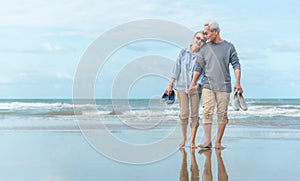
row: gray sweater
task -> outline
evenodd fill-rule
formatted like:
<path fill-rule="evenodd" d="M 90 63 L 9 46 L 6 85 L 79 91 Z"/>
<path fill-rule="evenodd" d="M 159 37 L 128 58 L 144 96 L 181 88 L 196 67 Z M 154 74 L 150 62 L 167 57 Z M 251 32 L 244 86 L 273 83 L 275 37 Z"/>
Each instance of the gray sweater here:
<path fill-rule="evenodd" d="M 196 64 L 194 71 L 200 72 L 200 75 L 204 70 L 204 83 L 203 87 L 210 89 L 214 91 L 219 91 L 231 93 L 232 89 L 231 84 L 231 80 L 229 68 L 229 64 L 231 64 L 234 70 L 237 69 L 241 69 L 241 65 L 240 65 L 236 50 L 232 43 L 225 41 L 222 42 L 217 44 L 209 42 L 204 46 L 201 49 L 199 53 L 199 57 Z"/>

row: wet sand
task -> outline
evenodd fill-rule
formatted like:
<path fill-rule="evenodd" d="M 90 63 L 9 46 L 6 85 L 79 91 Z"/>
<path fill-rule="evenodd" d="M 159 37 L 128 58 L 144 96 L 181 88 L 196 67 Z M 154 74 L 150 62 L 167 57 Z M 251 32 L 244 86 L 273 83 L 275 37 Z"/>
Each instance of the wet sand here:
<path fill-rule="evenodd" d="M 300 180 L 300 172 L 298 171 L 300 159 L 299 155 L 300 145 L 300 135 L 299 131 L 294 129 L 266 128 L 248 128 L 236 126 L 234 127 L 228 126 L 225 133 L 223 143 L 226 149 L 221 151 L 212 150 L 202 151 L 199 149 L 192 151 L 187 147 L 180 149 L 177 148 L 166 158 L 146 164 L 131 164 L 123 163 L 107 158 L 97 151 L 94 147 L 90 145 L 81 132 L 77 129 L 64 130 L 56 129 L 54 130 L 48 129 L 12 130 L 0 130 L 0 170 L 1 168 L 0 180 L 70 180 L 74 181 L 78 180 L 110 180 L 114 181 L 149 180 L 190 180 L 208 180 L 211 178 L 214 180 L 248 181 L 257 180 L 282 180 L 289 181 Z M 140 132 L 122 130 L 113 132 L 118 136 L 126 140 L 135 140 L 138 144 L 141 140 L 146 141 L 153 141 L 162 134 L 161 131 L 154 131 L 143 134 Z M 115 151 L 121 153 L 127 151 L 120 147 L 116 146 Z M 202 138 L 202 133 L 200 129 L 197 138 L 199 143 Z M 135 153 L 146 157 L 150 153 L 145 152 Z M 163 150 L 163 147 L 157 147 L 157 150 Z M 180 139 L 180 135 L 178 135 L 178 144 Z"/>

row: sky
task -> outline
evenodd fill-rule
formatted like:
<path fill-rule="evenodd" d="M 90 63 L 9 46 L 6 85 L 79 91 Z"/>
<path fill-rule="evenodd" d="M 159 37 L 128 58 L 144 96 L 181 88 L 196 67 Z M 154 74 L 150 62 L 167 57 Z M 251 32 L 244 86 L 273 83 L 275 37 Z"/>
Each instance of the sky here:
<path fill-rule="evenodd" d="M 76 72 L 83 56 L 93 42 L 110 30 L 124 24 L 140 20 L 154 19 L 173 22 L 194 31 L 203 30 L 203 24 L 209 20 L 216 20 L 220 25 L 222 38 L 233 43 L 238 53 L 242 67 L 242 77 L 241 84 L 244 90 L 244 98 L 300 98 L 300 76 L 299 72 L 300 62 L 300 36 L 298 36 L 300 27 L 300 1 L 296 0 L 250 1 L 237 1 L 233 0 L 223 1 L 217 0 L 209 1 L 195 0 L 177 1 L 155 0 L 151 1 L 141 0 L 74 0 L 70 1 L 62 0 L 27 0 L 26 2 L 19 0 L 3 1 L 0 10 L 0 98 L 4 99 L 23 98 L 72 98 L 73 92 L 73 83 L 76 78 Z M 159 55 L 175 61 L 180 48 L 171 43 L 153 40 L 142 40 L 144 41 L 129 42 L 110 54 L 102 68 L 98 72 L 94 85 L 96 98 L 111 98 L 115 80 L 126 67 L 127 65 L 135 63 L 145 56 Z M 168 78 L 150 74 L 137 78 L 127 91 L 128 98 L 152 98 L 161 95 L 168 84 Z M 141 71 L 137 69 L 126 72 L 125 77 L 136 71 Z M 151 27 L 155 32 L 161 27 Z M 113 37 L 107 44 L 116 41 Z M 172 65 L 165 70 L 172 70 Z M 123 89 L 119 84 L 118 89 Z"/>

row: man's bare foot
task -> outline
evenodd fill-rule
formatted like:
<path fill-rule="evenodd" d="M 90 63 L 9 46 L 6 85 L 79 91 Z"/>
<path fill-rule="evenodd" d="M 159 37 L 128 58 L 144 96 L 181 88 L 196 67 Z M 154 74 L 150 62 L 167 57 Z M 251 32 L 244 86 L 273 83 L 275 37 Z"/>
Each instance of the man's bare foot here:
<path fill-rule="evenodd" d="M 222 150 L 226 148 L 219 143 L 216 143 L 216 144 L 215 148 L 219 150 Z"/>
<path fill-rule="evenodd" d="M 192 149 L 196 149 L 197 147 L 194 143 L 190 143 L 190 148 Z"/>
<path fill-rule="evenodd" d="M 207 156 L 211 155 L 212 151 L 213 150 L 210 149 L 206 150 L 201 150 L 197 153 L 200 154 L 205 154 L 203 155 Z"/>
<path fill-rule="evenodd" d="M 185 145 L 186 140 L 184 139 L 182 139 L 178 146 L 180 147 L 184 147 Z"/>
<path fill-rule="evenodd" d="M 208 143 L 206 143 L 198 145 L 200 148 L 212 148 L 212 143 L 210 142 Z"/>
<path fill-rule="evenodd" d="M 221 156 L 221 154 L 222 150 L 220 149 L 215 149 L 215 152 L 217 156 Z"/>

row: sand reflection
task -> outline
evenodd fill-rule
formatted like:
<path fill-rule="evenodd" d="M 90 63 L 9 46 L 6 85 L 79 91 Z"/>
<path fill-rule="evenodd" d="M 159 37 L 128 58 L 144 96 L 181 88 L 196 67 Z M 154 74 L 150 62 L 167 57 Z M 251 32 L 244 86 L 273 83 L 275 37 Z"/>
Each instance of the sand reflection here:
<path fill-rule="evenodd" d="M 191 149 L 179 148 L 182 158 L 181 162 L 180 177 L 179 181 L 199 181 L 202 177 L 202 181 L 210 181 L 214 180 L 213 178 L 213 172 L 214 174 L 213 169 L 217 169 L 217 179 L 215 179 L 215 180 L 222 181 L 228 181 L 229 177 L 226 171 L 225 165 L 221 155 L 222 150 L 212 149 L 204 150 L 200 150 L 197 155 L 194 149 Z M 217 164 L 217 168 L 212 168 L 212 157 L 213 153 L 215 153 Z M 188 170 L 188 166 L 190 163 L 190 170 Z M 203 156 L 204 158 L 204 163 L 203 160 Z M 189 153 L 186 152 L 188 151 Z"/>

